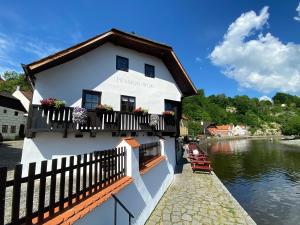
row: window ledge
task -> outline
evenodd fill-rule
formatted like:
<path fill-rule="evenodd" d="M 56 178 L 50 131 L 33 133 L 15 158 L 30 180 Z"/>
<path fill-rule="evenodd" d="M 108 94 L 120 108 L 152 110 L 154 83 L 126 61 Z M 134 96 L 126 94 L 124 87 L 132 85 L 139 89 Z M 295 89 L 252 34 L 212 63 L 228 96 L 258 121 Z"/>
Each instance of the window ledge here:
<path fill-rule="evenodd" d="M 97 207 L 102 204 L 110 198 L 112 197 L 112 194 L 116 194 L 117 193 L 128 185 L 133 182 L 133 178 L 127 176 L 117 181 L 111 185 L 95 194 L 91 196 L 82 202 L 57 216 L 51 219 L 44 223 L 42 224 L 47 225 L 54 225 L 52 224 L 61 225 L 69 225 L 82 218 Z M 37 224 L 37 218 L 35 218 L 32 222 L 33 224 Z"/>
<path fill-rule="evenodd" d="M 151 161 L 144 166 L 145 167 L 140 170 L 140 175 L 144 175 L 145 174 L 153 168 L 157 166 L 159 163 L 167 159 L 166 158 L 165 156 L 161 156 Z"/>

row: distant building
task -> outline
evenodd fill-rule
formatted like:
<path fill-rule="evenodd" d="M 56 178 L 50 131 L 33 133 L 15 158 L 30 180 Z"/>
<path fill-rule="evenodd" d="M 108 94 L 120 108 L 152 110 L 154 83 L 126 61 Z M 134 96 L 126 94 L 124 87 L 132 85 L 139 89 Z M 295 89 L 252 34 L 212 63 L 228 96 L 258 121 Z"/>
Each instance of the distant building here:
<path fill-rule="evenodd" d="M 20 100 L 25 109 L 26 109 L 27 113 L 29 112 L 29 108 L 32 100 L 33 93 L 30 91 L 22 91 L 20 88 L 20 86 L 17 86 L 16 90 L 12 95 L 16 98 Z"/>
<path fill-rule="evenodd" d="M 27 112 L 26 111 L 21 102 L 16 98 L 10 95 L 4 93 L 0 93 L 0 133 L 2 133 L 4 139 L 7 140 L 13 140 L 17 138 L 22 138 L 24 137 L 25 127 L 27 117 L 23 114 Z"/>
<path fill-rule="evenodd" d="M 244 125 L 235 125 L 237 126 L 233 126 L 232 129 L 232 135 L 235 136 L 244 136 L 249 134 L 247 127 Z"/>
<path fill-rule="evenodd" d="M 228 124 L 226 125 L 220 125 L 212 124 L 206 128 L 207 134 L 211 135 L 212 136 L 217 136 L 221 137 L 228 136 L 243 136 L 248 135 L 248 130 L 246 126 L 242 125 L 236 125 L 236 126 Z"/>
<path fill-rule="evenodd" d="M 232 127 L 234 126 L 230 125 L 218 125 L 212 124 L 206 128 L 206 133 L 212 136 L 232 136 Z"/>

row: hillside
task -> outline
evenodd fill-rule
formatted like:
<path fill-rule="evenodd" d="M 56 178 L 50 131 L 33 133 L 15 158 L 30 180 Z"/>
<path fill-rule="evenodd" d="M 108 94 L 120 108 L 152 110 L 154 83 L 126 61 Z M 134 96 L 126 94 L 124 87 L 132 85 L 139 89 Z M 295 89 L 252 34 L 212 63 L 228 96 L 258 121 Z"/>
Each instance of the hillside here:
<path fill-rule="evenodd" d="M 213 95 L 206 97 L 203 90 L 198 90 L 198 94 L 194 96 L 188 97 L 183 100 L 183 114 L 189 118 L 189 128 L 190 134 L 200 134 L 203 130 L 201 127 L 201 121 L 207 121 L 214 122 L 218 124 L 243 124 L 249 126 L 252 134 L 257 134 L 263 132 L 268 128 L 281 131 L 285 135 L 300 134 L 300 99 L 299 97 L 283 93 L 278 93 L 272 98 L 274 103 L 266 100 L 261 101 L 257 98 L 250 98 L 244 95 L 242 96 L 228 97 L 223 94 L 217 95 Z"/>

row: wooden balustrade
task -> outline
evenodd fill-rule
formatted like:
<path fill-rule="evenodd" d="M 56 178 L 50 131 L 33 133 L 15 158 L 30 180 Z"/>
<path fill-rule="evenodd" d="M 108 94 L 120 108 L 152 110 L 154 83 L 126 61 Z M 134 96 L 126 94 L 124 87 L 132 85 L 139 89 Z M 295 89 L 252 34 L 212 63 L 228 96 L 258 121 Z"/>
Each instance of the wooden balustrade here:
<path fill-rule="evenodd" d="M 68 132 L 75 132 L 76 130 L 94 132 L 108 131 L 113 132 L 123 132 L 127 131 L 136 132 L 142 131 L 147 132 L 177 132 L 177 122 L 173 116 L 168 116 L 158 115 L 158 122 L 156 126 L 150 126 L 151 114 L 140 115 L 133 113 L 115 111 L 109 112 L 96 112 L 96 110 L 89 110 L 87 122 L 86 124 L 75 124 L 72 119 L 73 107 L 68 107 L 58 110 L 51 108 L 44 108 L 39 105 L 32 105 L 29 115 L 27 129 L 27 137 L 34 137 L 33 133 L 40 132 L 63 132 L 65 138 Z"/>

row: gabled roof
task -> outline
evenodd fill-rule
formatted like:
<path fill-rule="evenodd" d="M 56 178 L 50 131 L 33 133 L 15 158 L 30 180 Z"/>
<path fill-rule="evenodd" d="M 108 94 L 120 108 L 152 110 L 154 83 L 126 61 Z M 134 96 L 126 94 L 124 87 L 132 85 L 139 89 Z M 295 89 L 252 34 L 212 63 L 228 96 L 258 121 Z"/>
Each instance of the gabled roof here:
<path fill-rule="evenodd" d="M 16 110 L 26 112 L 26 110 L 23 106 L 19 99 L 16 98 L 6 93 L 0 93 L 0 106 Z"/>
<path fill-rule="evenodd" d="M 34 86 L 34 74 L 35 74 L 48 69 L 64 63 L 82 55 L 102 45 L 107 42 L 111 42 L 118 45 L 161 58 L 169 70 L 177 84 L 180 89 L 185 96 L 193 95 L 197 93 L 196 89 L 171 47 L 148 39 L 143 38 L 133 34 L 124 32 L 116 29 L 111 29 L 110 31 L 103 33 L 71 47 L 39 60 L 31 63 L 27 65 L 22 65 L 26 75 L 30 77 L 29 78 Z"/>
<path fill-rule="evenodd" d="M 20 91 L 30 102 L 32 100 L 33 94 L 31 91 L 24 91 L 20 90 Z"/>

